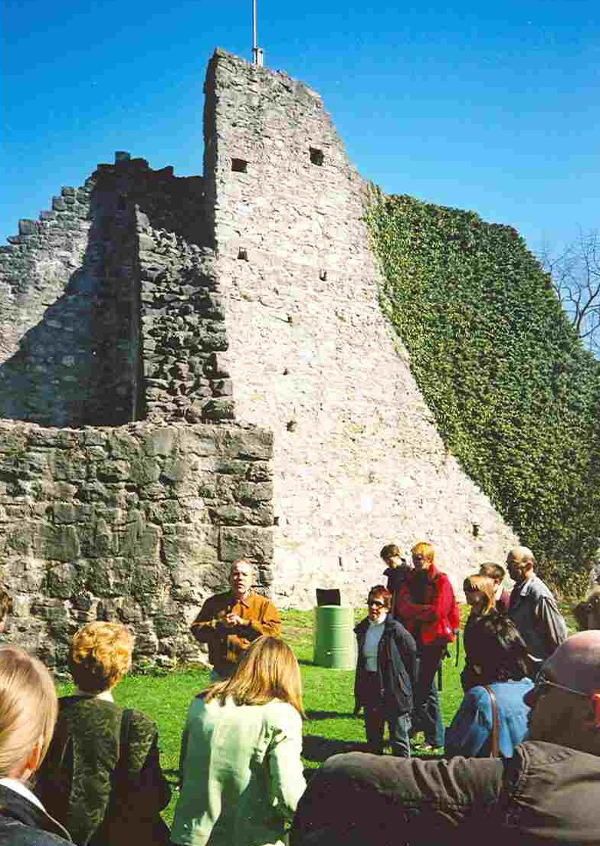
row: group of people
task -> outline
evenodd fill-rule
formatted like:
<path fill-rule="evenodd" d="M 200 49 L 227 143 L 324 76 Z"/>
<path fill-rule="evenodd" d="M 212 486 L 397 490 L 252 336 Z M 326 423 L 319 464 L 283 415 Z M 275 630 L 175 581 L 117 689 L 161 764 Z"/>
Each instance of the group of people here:
<path fill-rule="evenodd" d="M 516 547 L 508 553 L 507 566 L 515 584 L 510 596 L 503 585 L 506 572 L 500 564 L 483 563 L 478 574 L 467 577 L 463 585 L 470 612 L 464 631 L 465 667 L 460 675 L 465 697 L 444 735 L 436 678 L 449 643 L 457 637 L 460 616 L 450 580 L 435 567 L 433 545 L 422 542 L 412 547 L 410 565 L 396 544 L 385 545 L 380 554 L 386 565 L 387 586 L 375 585 L 368 595 L 368 615 L 356 628 L 358 655 L 355 688 L 356 713 L 364 708 L 365 730 L 371 751 L 382 753 L 384 726 L 388 724 L 392 753 L 399 757 L 410 757 L 410 737 L 423 732 L 424 742 L 418 745 L 421 752 L 444 746 L 446 756 L 495 754 L 510 758 L 514 747 L 526 734 L 528 706 L 523 701 L 542 662 L 566 639 L 567 629 L 552 593 L 535 573 L 533 552 L 525 547 Z"/>
<path fill-rule="evenodd" d="M 87 624 L 70 639 L 69 666 L 76 688 L 72 695 L 57 699 L 51 675 L 39 661 L 13 645 L 0 645 L 0 843 L 7 846 L 64 846 L 66 840 L 84 846 L 128 846 L 132 844 L 198 846 L 206 844 L 261 846 L 281 844 L 306 785 L 301 760 L 303 707 L 299 666 L 292 651 L 279 637 L 280 619 L 272 603 L 252 590 L 254 571 L 249 561 L 237 561 L 230 570 L 230 590 L 207 600 L 191 628 L 197 639 L 208 644 L 213 668 L 210 687 L 191 701 L 181 739 L 179 790 L 171 832 L 160 816 L 172 794 L 160 764 L 157 727 L 148 715 L 116 705 L 112 690 L 131 667 L 134 637 L 123 624 L 99 621 Z M 0 590 L 0 631 L 10 610 L 10 598 Z"/>
<path fill-rule="evenodd" d="M 385 846 L 394 843 L 453 843 L 488 826 L 495 836 L 515 835 L 519 843 L 600 843 L 593 799 L 600 798 L 600 631 L 587 631 L 569 638 L 552 594 L 535 574 L 532 551 L 520 546 L 509 553 L 507 566 L 515 584 L 509 598 L 503 593 L 504 568 L 488 564 L 464 581 L 465 594 L 471 611 L 465 631 L 464 699 L 444 738 L 448 760 L 410 760 L 411 734 L 423 730 L 426 747 L 443 745 L 443 731 L 435 678 L 446 649 L 459 628 L 458 609 L 449 579 L 435 567 L 433 546 L 420 542 L 411 550 L 411 567 L 394 544 L 382 549 L 388 583 L 370 589 L 367 617 L 357 625 L 356 711 L 363 709 L 367 739 L 373 753 L 383 752 L 384 724 L 388 724 L 393 755 L 350 753 L 331 757 L 306 786 L 301 760 L 303 706 L 299 668 L 291 649 L 279 638 L 280 618 L 271 601 L 253 592 L 254 569 L 247 560 L 233 563 L 229 591 L 207 599 L 191 629 L 197 639 L 208 645 L 213 682 L 189 706 L 181 741 L 179 793 L 170 833 L 159 814 L 170 799 L 170 788 L 160 766 L 156 725 L 146 714 L 116 706 L 111 691 L 130 668 L 134 638 L 124 625 L 99 621 L 87 624 L 73 636 L 68 657 L 76 692 L 57 701 L 52 677 L 39 661 L 12 645 L 0 646 L 0 843 L 10 846 L 64 846 L 65 841 L 87 846 L 129 846 L 133 841 L 164 846 L 284 846 L 290 824 L 292 846 Z"/>

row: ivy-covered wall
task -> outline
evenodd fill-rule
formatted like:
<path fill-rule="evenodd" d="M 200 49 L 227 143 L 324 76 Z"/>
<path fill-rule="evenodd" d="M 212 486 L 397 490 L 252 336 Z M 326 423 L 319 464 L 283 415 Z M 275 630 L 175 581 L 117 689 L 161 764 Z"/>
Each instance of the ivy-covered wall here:
<path fill-rule="evenodd" d="M 411 367 L 448 447 L 542 562 L 544 572 L 564 587 L 585 566 L 597 548 L 600 534 L 599 365 L 584 349 L 554 296 L 547 277 L 514 228 L 483 222 L 476 213 L 426 204 L 409 196 L 377 197 L 367 216 L 384 277 L 382 305 L 410 353 Z"/>

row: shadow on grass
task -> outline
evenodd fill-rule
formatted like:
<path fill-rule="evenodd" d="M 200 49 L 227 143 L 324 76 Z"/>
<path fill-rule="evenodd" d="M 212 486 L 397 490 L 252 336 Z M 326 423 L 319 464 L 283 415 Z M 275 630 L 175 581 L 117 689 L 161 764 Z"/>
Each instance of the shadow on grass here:
<path fill-rule="evenodd" d="M 322 762 L 333 755 L 347 752 L 358 751 L 368 752 L 369 749 L 366 743 L 353 742 L 328 738 L 317 735 L 305 735 L 303 738 L 303 746 L 302 755 L 306 760 L 318 762 Z"/>
<path fill-rule="evenodd" d="M 307 710 L 306 715 L 308 720 L 338 719 L 336 718 L 353 718 L 355 715 L 351 712 L 324 711 L 318 710 Z"/>

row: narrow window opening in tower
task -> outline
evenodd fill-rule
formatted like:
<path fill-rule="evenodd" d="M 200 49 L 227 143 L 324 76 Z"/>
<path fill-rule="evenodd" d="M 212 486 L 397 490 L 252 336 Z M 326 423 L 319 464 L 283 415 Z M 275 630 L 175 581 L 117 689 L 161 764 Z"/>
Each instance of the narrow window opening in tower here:
<path fill-rule="evenodd" d="M 239 158 L 232 158 L 231 163 L 231 170 L 234 172 L 247 173 L 248 163 L 247 161 Z"/>
<path fill-rule="evenodd" d="M 321 269 L 319 273 L 319 279 L 322 281 L 326 281 L 327 279 L 327 272 L 325 269 Z"/>
<path fill-rule="evenodd" d="M 311 163 L 318 166 L 322 166 L 324 161 L 324 156 L 323 151 L 317 148 L 311 147 L 309 149 L 310 155 L 310 159 Z"/>
<path fill-rule="evenodd" d="M 238 253 L 238 259 L 248 261 L 248 254 L 247 249 L 243 248 L 239 248 Z"/>

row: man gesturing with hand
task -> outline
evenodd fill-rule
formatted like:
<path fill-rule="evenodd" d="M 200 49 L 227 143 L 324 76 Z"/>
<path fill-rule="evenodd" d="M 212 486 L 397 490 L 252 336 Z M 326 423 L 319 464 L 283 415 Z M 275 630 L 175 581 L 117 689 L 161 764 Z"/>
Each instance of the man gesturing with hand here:
<path fill-rule="evenodd" d="M 199 642 L 208 644 L 209 660 L 213 666 L 211 681 L 227 678 L 233 673 L 243 653 L 253 640 L 262 635 L 279 636 L 281 624 L 278 612 L 270 600 L 256 593 L 252 589 L 255 574 L 253 565 L 249 561 L 242 559 L 232 563 L 229 579 L 231 587 L 230 591 L 208 597 L 191 627 L 191 632 Z"/>

